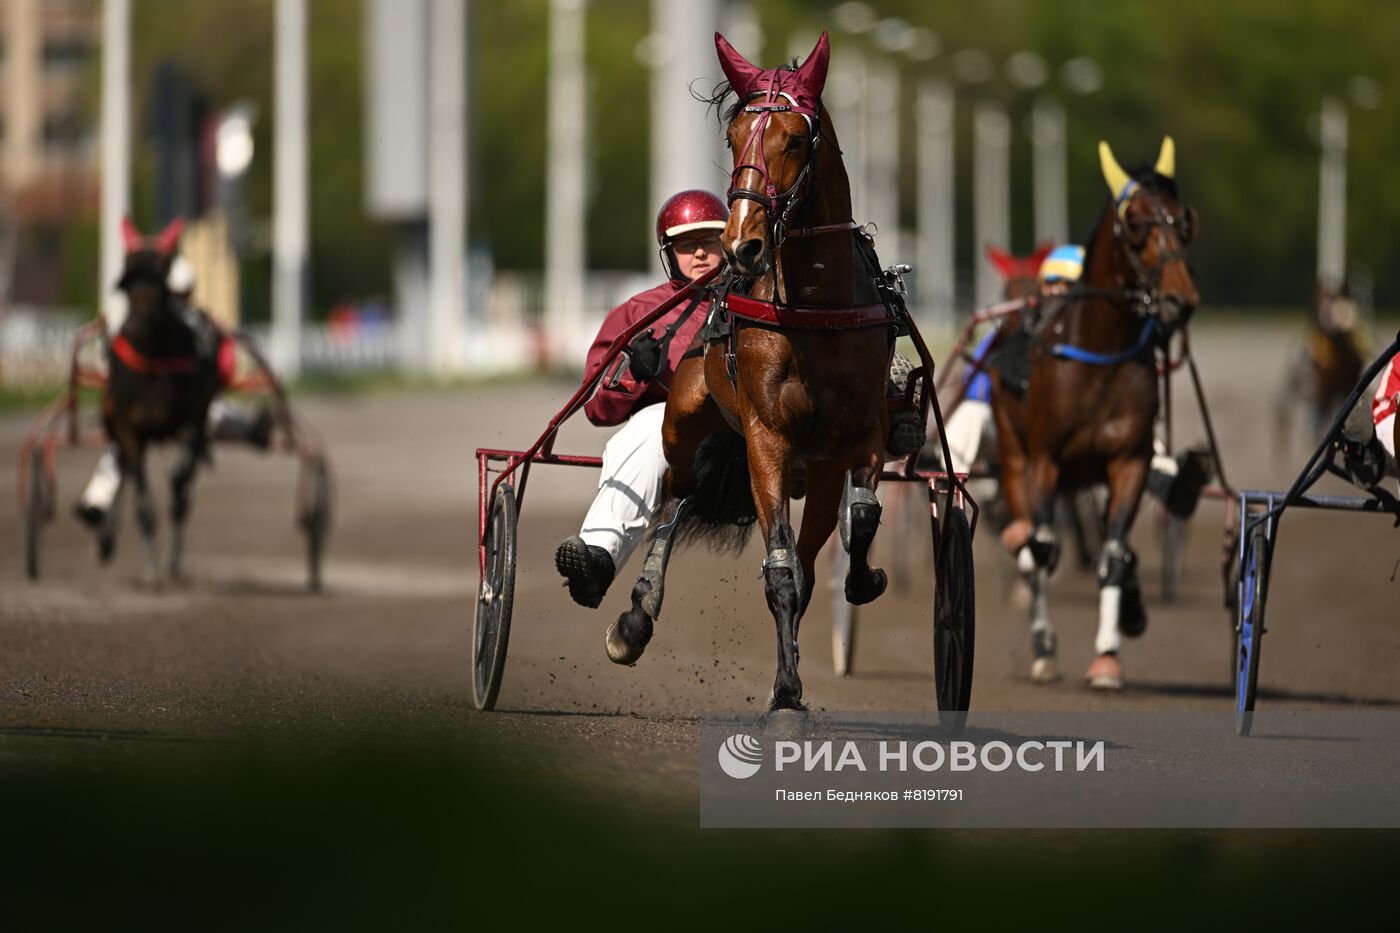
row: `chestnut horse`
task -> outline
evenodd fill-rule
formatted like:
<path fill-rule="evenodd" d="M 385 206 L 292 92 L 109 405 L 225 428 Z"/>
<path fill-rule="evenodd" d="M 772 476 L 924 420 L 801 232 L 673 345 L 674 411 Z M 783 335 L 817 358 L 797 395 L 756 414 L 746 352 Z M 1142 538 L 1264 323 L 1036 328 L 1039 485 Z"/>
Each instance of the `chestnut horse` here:
<path fill-rule="evenodd" d="M 797 643 L 799 622 L 813 592 L 815 558 L 841 517 L 842 539 L 851 556 L 845 591 L 851 603 L 867 603 L 883 593 L 888 579 L 867 560 L 882 509 L 875 493 L 888 431 L 886 382 L 894 341 L 894 315 L 881 296 L 879 266 L 863 232 L 853 223 L 850 187 L 835 130 L 820 100 L 830 57 L 826 33 L 800 67 L 761 70 L 744 59 L 717 33 L 716 46 L 728 84 L 718 88 L 713 102 L 718 106 L 732 90 L 738 99 L 728 113 L 727 138 L 735 160 L 728 197 L 733 212 L 721 237 L 731 273 L 730 294 L 712 310 L 707 326 L 676 371 L 667 402 L 662 435 L 669 467 L 655 534 L 629 610 L 607 631 L 608 654 L 616 663 L 634 663 L 645 646 L 660 608 L 666 558 L 675 535 L 756 520 L 767 548 L 762 567 L 767 603 L 777 627 L 778 666 L 769 709 L 803 709 Z M 800 533 L 790 525 L 789 501 L 806 494 Z"/>
<path fill-rule="evenodd" d="M 181 446 L 181 453 L 171 470 L 171 538 L 164 572 L 171 578 L 180 576 L 183 523 L 188 513 L 190 486 L 200 460 L 206 457 L 206 425 L 208 409 L 220 386 L 216 359 L 198 354 L 195 333 L 172 309 L 166 279 L 183 225 L 177 219 L 155 238 L 144 238 L 128 220 L 122 222 L 127 255 L 119 286 L 128 296 L 128 313 L 116 337 L 108 345 L 109 378 L 101 404 L 105 429 L 117 451 L 122 484 L 98 531 L 104 554 L 109 557 L 121 492 L 129 479 L 135 486 L 136 512 L 147 553 L 146 580 L 156 584 L 161 578 L 155 538 L 156 518 L 147 483 L 145 456 L 149 444 L 175 439 Z"/>
<path fill-rule="evenodd" d="M 1100 163 L 1112 197 L 1087 242 L 1083 275 L 1064 303 L 1040 316 L 1030 341 L 1029 387 L 1023 400 L 1015 397 L 994 373 L 992 395 L 1002 461 L 1003 487 L 1013 522 L 1003 537 L 1031 587 L 1032 680 L 1055 679 L 1055 635 L 1048 612 L 1048 576 L 1059 558 L 1059 545 L 1053 523 L 1057 492 L 1106 481 L 1109 489 L 1104 541 L 1096 567 L 1100 596 L 1096 657 L 1087 674 L 1091 687 L 1121 689 L 1120 634 L 1139 635 L 1147 626 L 1135 556 L 1127 540 L 1146 483 L 1153 451 L 1153 427 L 1159 404 L 1155 352 L 1174 328 L 1184 325 L 1200 299 L 1183 249 L 1196 230 L 1195 209 L 1181 206 L 1175 176 L 1175 147 L 1167 136 L 1154 167 L 1129 173 L 1121 168 L 1106 143 L 1099 143 Z"/>

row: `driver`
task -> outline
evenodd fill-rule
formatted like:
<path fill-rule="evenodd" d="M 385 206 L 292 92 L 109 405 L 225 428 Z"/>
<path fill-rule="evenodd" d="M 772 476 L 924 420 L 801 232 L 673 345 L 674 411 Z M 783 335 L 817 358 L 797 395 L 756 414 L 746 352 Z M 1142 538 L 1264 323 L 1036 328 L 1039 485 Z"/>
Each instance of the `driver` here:
<path fill-rule="evenodd" d="M 1347 473 L 1355 484 L 1367 490 L 1378 487 L 1385 477 L 1400 478 L 1400 466 L 1397 462 L 1396 414 L 1400 406 L 1400 355 L 1396 355 L 1382 371 L 1376 389 L 1368 401 L 1364 395 L 1348 415 L 1342 430 L 1342 452 Z"/>
<path fill-rule="evenodd" d="M 700 296 L 678 306 L 632 340 L 627 350 L 613 361 L 583 412 L 595 426 L 623 426 L 611 436 L 604 450 L 599 489 L 577 535 L 566 538 L 556 549 L 555 564 L 578 605 L 597 608 L 616 574 L 641 541 L 661 498 L 666 462 L 661 438 L 666 395 L 675 369 L 705 321 L 707 303 Z M 656 219 L 656 235 L 668 280 L 636 295 L 609 312 L 588 352 L 585 367 L 585 382 L 605 364 L 607 349 L 619 335 L 661 303 L 718 266 L 722 259 L 720 236 L 730 214 L 725 204 L 711 192 L 694 189 L 675 194 L 663 204 Z"/>

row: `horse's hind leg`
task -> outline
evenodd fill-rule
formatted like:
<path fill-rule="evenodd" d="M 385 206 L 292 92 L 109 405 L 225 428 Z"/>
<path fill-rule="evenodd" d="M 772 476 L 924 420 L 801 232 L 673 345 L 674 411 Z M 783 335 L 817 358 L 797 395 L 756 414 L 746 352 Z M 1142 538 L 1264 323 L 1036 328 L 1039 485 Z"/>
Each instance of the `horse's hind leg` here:
<path fill-rule="evenodd" d="M 1025 502 L 1024 507 L 1034 522 L 1030 536 L 1016 548 L 1016 563 L 1031 593 L 1029 609 L 1032 656 L 1031 677 L 1034 682 L 1045 683 L 1059 679 L 1056 664 L 1056 635 L 1050 617 L 1048 596 L 1049 578 L 1059 560 L 1060 546 L 1054 527 L 1054 516 L 1059 478 L 1059 466 L 1042 454 L 1032 461 L 1026 475 Z"/>
<path fill-rule="evenodd" d="M 843 486 L 839 511 L 839 520 L 843 544 L 850 556 L 850 565 L 845 584 L 846 599 L 856 605 L 868 603 L 879 597 L 886 589 L 888 580 L 884 570 L 870 568 L 868 554 L 880 523 L 882 508 L 875 489 L 882 463 L 878 454 L 870 454 L 870 462 L 852 471 Z"/>
<path fill-rule="evenodd" d="M 183 526 L 187 517 L 190 501 L 190 487 L 198 466 L 201 442 L 194 438 L 182 445 L 180 456 L 172 466 L 170 474 L 172 495 L 171 506 L 171 529 L 169 550 L 167 560 L 167 576 L 173 580 L 181 577 L 183 534 Z"/>
<path fill-rule="evenodd" d="M 656 529 L 646 555 L 642 571 L 634 585 L 631 596 L 632 605 L 607 630 L 605 641 L 608 656 L 613 662 L 626 665 L 636 664 L 653 634 L 653 623 L 659 616 L 664 595 L 665 575 L 674 534 L 686 505 L 684 500 L 667 495 L 661 508 Z"/>

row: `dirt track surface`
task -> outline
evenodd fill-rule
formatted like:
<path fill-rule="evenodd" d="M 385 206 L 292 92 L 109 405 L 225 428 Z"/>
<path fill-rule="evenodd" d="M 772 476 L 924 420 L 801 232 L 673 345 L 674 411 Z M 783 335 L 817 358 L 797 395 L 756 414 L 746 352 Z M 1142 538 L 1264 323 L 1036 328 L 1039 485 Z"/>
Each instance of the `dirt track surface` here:
<path fill-rule="evenodd" d="M 476 446 L 524 447 L 572 388 L 554 383 L 299 401 L 300 412 L 325 436 L 334 462 L 338 499 L 321 596 L 304 593 L 302 542 L 293 524 L 294 462 L 221 448 L 214 471 L 198 477 L 188 543 L 189 583 L 154 592 L 140 585 L 140 547 L 133 521 L 126 520 L 113 565 L 98 567 L 92 540 L 70 515 L 71 504 L 96 459 L 95 451 L 61 451 L 58 516 L 45 530 L 42 580 L 24 580 L 18 510 L 0 507 L 0 767 L 8 774 L 40 773 L 70 763 L 138 762 L 256 738 L 304 749 L 354 736 L 390 743 L 412 736 L 471 751 L 489 772 L 551 774 L 567 760 L 566 785 L 597 800 L 623 795 L 694 826 L 696 714 L 707 709 L 761 709 L 774 673 L 775 635 L 763 601 L 757 544 L 738 561 L 681 550 L 672 562 L 665 614 L 645 658 L 632 670 L 613 666 L 603 654 L 603 629 L 626 604 L 628 571 L 597 612 L 573 606 L 551 566 L 554 545 L 577 527 L 596 481 L 596 471 L 542 466 L 533 473 L 522 516 L 513 631 L 498 712 L 480 715 L 469 707 L 468 640 L 475 587 Z M 1010 570 L 990 528 L 976 540 L 978 627 L 974 707 L 1013 710 L 1100 708 L 1229 709 L 1230 626 L 1221 605 L 1218 559 L 1222 505 L 1206 502 L 1191 525 L 1182 597 L 1169 607 L 1159 600 L 1157 526 L 1148 507 L 1134 530 L 1152 619 L 1147 634 L 1124 648 L 1127 691 L 1115 696 L 1092 695 L 1080 681 L 1091 656 L 1097 604 L 1092 578 L 1066 565 L 1052 585 L 1064 680 L 1047 688 L 1030 683 L 1025 614 L 1010 601 Z M 1260 703 L 1317 708 L 1400 705 L 1400 635 L 1392 570 L 1400 554 L 1400 538 L 1383 517 L 1300 513 L 1287 516 L 1275 561 Z M 900 508 L 913 515 L 907 577 L 861 614 L 855 676 L 839 679 L 832 674 L 827 580 L 821 580 L 800 636 L 806 700 L 822 709 L 932 709 L 930 548 L 914 496 L 888 503 L 875 561 L 889 568 Z M 1287 342 L 1276 333 L 1204 327 L 1195 340 L 1231 478 L 1239 485 L 1283 488 L 1306 455 L 1301 447 L 1275 459 L 1268 412 Z M 0 487 L 12 491 L 24 417 L 0 417 Z M 558 451 L 597 453 L 608 435 L 579 420 L 562 431 Z M 1178 439 L 1201 437 L 1181 379 L 1177 385 Z"/>
<path fill-rule="evenodd" d="M 760 709 L 773 678 L 774 632 L 757 577 L 759 545 L 738 560 L 683 550 L 673 560 L 664 617 L 642 663 L 629 670 L 609 664 L 602 652 L 602 629 L 627 604 L 627 571 L 598 612 L 573 606 L 552 568 L 553 545 L 576 527 L 597 477 L 591 469 L 536 467 L 522 512 L 510 658 L 496 717 L 469 711 L 468 636 L 475 584 L 476 446 L 527 444 L 567 393 L 567 384 L 540 384 L 469 391 L 306 399 L 299 408 L 327 439 L 336 469 L 336 511 L 322 596 L 305 593 L 303 544 L 293 525 L 294 460 L 220 447 L 215 470 L 199 477 L 189 535 L 189 582 L 156 592 L 140 586 L 140 541 L 127 519 L 113 566 L 98 567 L 90 537 L 68 513 L 96 451 L 60 451 L 59 514 L 45 529 L 42 581 L 23 580 L 18 509 L 8 495 L 0 507 L 7 544 L 0 565 L 0 723 L 7 760 L 20 764 L 53 743 L 23 738 L 29 729 L 214 737 L 258 727 L 446 728 L 495 741 L 554 737 L 610 738 L 625 748 L 638 732 L 683 744 L 689 718 L 705 709 Z M 977 537 L 977 666 L 972 705 L 981 709 L 1228 707 L 1229 632 L 1217 569 L 1222 503 L 1204 502 L 1190 526 L 1182 598 L 1171 606 L 1159 601 L 1158 517 L 1149 505 L 1133 530 L 1152 619 L 1146 636 L 1123 649 L 1129 689 L 1120 696 L 1092 695 L 1078 681 L 1092 654 L 1096 588 L 1067 558 L 1052 587 L 1064 680 L 1048 687 L 1029 684 L 1025 616 L 1011 601 L 1009 568 L 989 527 Z M 1298 512 L 1286 517 L 1275 562 L 1263 685 L 1264 703 L 1400 706 L 1400 637 L 1392 572 L 1400 544 L 1386 518 Z M 889 567 L 901 510 L 909 510 L 910 572 L 861 615 L 854 678 L 833 677 L 825 579 L 802 626 L 802 674 L 809 703 L 827 709 L 922 709 L 931 705 L 930 545 L 916 496 L 889 497 L 875 561 Z M 1275 459 L 1266 413 L 1283 341 L 1258 332 L 1214 328 L 1197 335 L 1197 349 L 1233 483 L 1283 489 L 1304 457 L 1302 447 Z M 0 424 L 0 484 L 11 490 L 24 418 L 9 415 Z M 579 419 L 562 432 L 557 451 L 597 452 L 607 436 Z M 1200 437 L 1182 379 L 1177 386 L 1177 438 Z M 657 757 L 680 771 L 691 767 L 668 752 Z"/>

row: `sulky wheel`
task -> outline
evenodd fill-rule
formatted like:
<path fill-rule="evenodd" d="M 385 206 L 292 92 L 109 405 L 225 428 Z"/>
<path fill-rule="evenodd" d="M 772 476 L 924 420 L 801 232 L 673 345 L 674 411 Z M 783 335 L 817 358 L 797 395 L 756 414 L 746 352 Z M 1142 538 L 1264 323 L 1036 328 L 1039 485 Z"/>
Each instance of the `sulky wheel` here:
<path fill-rule="evenodd" d="M 312 592 L 320 591 L 322 584 L 322 560 L 325 537 L 330 521 L 330 486 L 326 462 L 318 456 L 308 460 L 309 492 L 301 519 L 301 524 L 307 540 L 308 576 L 308 587 Z"/>
<path fill-rule="evenodd" d="M 832 569 L 830 577 L 830 594 L 833 609 L 832 648 L 834 673 L 839 676 L 851 676 L 856 633 L 857 608 L 846 599 L 844 583 L 850 561 L 848 553 L 839 541 L 834 541 Z"/>
<path fill-rule="evenodd" d="M 1264 631 L 1264 615 L 1267 592 L 1271 547 L 1266 528 L 1267 521 L 1256 525 L 1250 533 L 1240 583 L 1241 591 L 1237 612 L 1235 683 L 1237 733 L 1243 737 L 1250 734 L 1256 698 L 1262 638 Z"/>
<path fill-rule="evenodd" d="M 506 657 L 515 584 L 517 516 L 514 493 L 509 483 L 502 483 L 492 504 L 485 541 L 485 572 L 478 594 L 472 643 L 472 688 L 474 705 L 479 709 L 490 710 L 494 708 L 501 684 Z"/>
<path fill-rule="evenodd" d="M 946 545 L 940 548 L 935 540 L 937 562 L 934 607 L 934 658 L 938 708 L 941 722 L 955 733 L 962 730 L 970 704 L 973 672 L 975 629 L 975 592 L 971 530 L 965 513 L 960 507 L 951 507 L 943 518 L 944 527 L 935 529 L 935 538 L 946 533 Z"/>
<path fill-rule="evenodd" d="M 26 572 L 29 579 L 36 580 L 39 576 L 39 551 L 42 526 L 49 511 L 47 496 L 47 486 L 45 474 L 45 464 L 42 447 L 36 445 L 31 454 L 25 486 L 25 534 Z"/>

